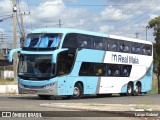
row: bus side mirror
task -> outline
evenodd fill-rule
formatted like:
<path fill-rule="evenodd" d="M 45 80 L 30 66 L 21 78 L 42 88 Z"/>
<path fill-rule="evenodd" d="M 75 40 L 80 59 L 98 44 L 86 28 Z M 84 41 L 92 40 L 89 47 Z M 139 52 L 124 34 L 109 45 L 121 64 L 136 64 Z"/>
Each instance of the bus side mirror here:
<path fill-rule="evenodd" d="M 18 49 L 14 49 L 9 52 L 8 61 L 11 62 L 13 61 L 13 57 L 14 53 L 22 51 L 21 50 L 21 48 L 16 48 Z"/>

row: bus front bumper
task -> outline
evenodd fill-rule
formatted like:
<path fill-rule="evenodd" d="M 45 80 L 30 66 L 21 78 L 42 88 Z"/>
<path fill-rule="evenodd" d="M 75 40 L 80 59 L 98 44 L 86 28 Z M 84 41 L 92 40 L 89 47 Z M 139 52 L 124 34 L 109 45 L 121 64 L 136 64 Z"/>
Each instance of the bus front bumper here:
<path fill-rule="evenodd" d="M 46 86 L 48 85 L 44 86 L 31 86 L 23 85 L 19 83 L 18 85 L 18 89 L 20 94 L 30 94 L 45 95 L 57 95 L 58 91 L 57 93 L 57 84 L 55 83 L 52 85 L 50 85 Z"/>

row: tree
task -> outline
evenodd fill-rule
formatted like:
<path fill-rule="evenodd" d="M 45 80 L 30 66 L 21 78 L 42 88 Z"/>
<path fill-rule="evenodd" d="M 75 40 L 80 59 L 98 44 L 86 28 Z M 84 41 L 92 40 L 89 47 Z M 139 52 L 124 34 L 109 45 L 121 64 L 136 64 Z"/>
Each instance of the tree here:
<path fill-rule="evenodd" d="M 152 27 L 154 31 L 153 34 L 155 37 L 155 43 L 153 45 L 153 54 L 154 52 L 153 59 L 154 69 L 154 73 L 156 74 L 158 81 L 158 92 L 160 95 L 160 16 L 158 17 L 157 17 L 149 21 L 148 25 L 148 29 L 149 28 L 151 29 Z"/>

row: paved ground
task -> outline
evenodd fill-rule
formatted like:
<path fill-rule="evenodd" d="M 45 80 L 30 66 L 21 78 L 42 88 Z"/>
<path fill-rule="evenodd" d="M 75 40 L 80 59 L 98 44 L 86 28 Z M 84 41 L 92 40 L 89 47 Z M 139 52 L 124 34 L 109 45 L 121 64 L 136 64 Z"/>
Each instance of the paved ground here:
<path fill-rule="evenodd" d="M 159 106 L 160 108 L 160 95 L 156 94 L 154 95 L 146 95 L 136 96 L 126 97 L 128 96 L 121 97 L 118 95 L 114 95 L 113 97 L 109 97 L 99 98 L 95 96 L 87 96 L 82 99 L 78 100 L 65 99 L 57 98 L 54 100 L 42 100 L 37 97 L 38 96 L 32 95 L 33 96 L 25 95 L 0 95 L 0 111 L 50 111 L 54 112 L 55 115 L 60 116 L 62 112 L 67 111 L 84 111 L 88 110 L 88 111 L 92 110 L 99 111 L 133 111 L 138 109 L 141 110 L 147 110 L 151 111 L 156 110 L 160 111 Z M 124 115 L 106 113 L 96 112 L 91 113 L 86 112 L 85 115 L 89 114 L 89 116 L 101 116 L 99 115 L 106 116 L 110 116 L 108 117 L 101 117 L 97 119 L 105 119 L 107 118 L 115 120 L 118 119 L 129 120 L 127 119 L 133 120 L 142 119 L 141 117 L 137 117 L 129 118 L 128 117 L 122 118 L 116 117 L 118 116 L 122 117 Z M 78 113 L 79 112 L 71 112 L 71 114 L 73 114 L 72 118 L 76 117 L 74 116 L 82 115 L 82 112 Z M 64 119 L 66 120 L 70 118 L 71 117 L 64 117 L 70 114 L 66 112 L 62 114 L 64 116 L 60 119 Z M 89 117 L 88 117 L 83 118 L 83 119 L 87 120 L 91 118 Z M 75 119 L 82 119 L 82 118 L 83 117 L 79 117 Z M 59 119 L 59 117 L 58 118 L 54 117 L 54 119 Z M 53 111 L 62 111 L 60 112 L 55 112 Z M 49 117 L 45 119 L 52 119 Z M 96 117 L 95 117 L 91 119 L 96 119 Z M 152 119 L 150 118 L 145 118 L 148 119 Z M 2 118 L 5 119 L 7 118 Z M 39 119 L 44 119 L 42 118 Z"/>

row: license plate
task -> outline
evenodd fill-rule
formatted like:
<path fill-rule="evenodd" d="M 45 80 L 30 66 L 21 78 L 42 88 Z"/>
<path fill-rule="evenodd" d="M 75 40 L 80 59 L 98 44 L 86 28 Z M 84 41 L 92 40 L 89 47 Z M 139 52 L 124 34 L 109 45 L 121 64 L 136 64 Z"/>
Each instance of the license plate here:
<path fill-rule="evenodd" d="M 38 92 L 35 90 L 30 90 L 29 89 L 30 93 L 34 94 Z"/>

